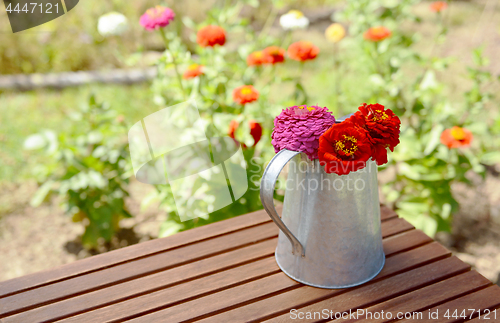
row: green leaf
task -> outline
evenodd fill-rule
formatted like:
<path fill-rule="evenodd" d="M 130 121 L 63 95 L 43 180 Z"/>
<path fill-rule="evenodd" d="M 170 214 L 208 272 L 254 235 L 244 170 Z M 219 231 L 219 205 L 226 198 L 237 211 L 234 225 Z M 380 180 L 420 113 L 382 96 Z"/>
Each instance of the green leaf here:
<path fill-rule="evenodd" d="M 29 150 L 33 150 L 43 148 L 47 143 L 44 136 L 40 134 L 35 134 L 30 136 L 25 140 L 23 145 L 24 149 Z"/>
<path fill-rule="evenodd" d="M 483 164 L 490 165 L 494 165 L 498 163 L 500 163 L 500 152 L 498 151 L 491 151 L 493 152 L 488 152 L 482 155 L 480 159 L 480 162 Z"/>
<path fill-rule="evenodd" d="M 33 207 L 37 207 L 41 205 L 41 204 L 46 198 L 51 191 L 53 186 L 54 182 L 53 180 L 49 180 L 42 184 L 34 194 L 30 201 L 30 205 Z"/>
<path fill-rule="evenodd" d="M 426 156 L 433 152 L 435 148 L 439 145 L 440 141 L 440 137 L 445 127 L 443 125 L 439 124 L 435 126 L 434 126 L 429 134 L 429 137 L 428 142 L 425 149 L 424 150 L 423 154 Z"/>
<path fill-rule="evenodd" d="M 171 220 L 170 221 L 166 221 L 161 224 L 158 236 L 160 238 L 166 237 L 174 234 L 182 230 L 184 227 L 183 225 Z"/>

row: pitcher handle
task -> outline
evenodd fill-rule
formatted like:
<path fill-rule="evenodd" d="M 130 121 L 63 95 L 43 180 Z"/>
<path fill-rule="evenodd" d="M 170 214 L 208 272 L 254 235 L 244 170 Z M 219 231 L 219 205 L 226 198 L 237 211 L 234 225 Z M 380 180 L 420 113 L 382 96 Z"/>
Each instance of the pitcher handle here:
<path fill-rule="evenodd" d="M 286 164 L 294 157 L 301 153 L 284 149 L 283 149 L 275 155 L 269 163 L 264 172 L 261 180 L 260 197 L 265 210 L 271 218 L 291 242 L 292 246 L 292 254 L 299 253 L 303 258 L 305 255 L 305 250 L 303 246 L 290 230 L 288 229 L 279 216 L 275 208 L 273 196 L 276 182 L 280 173 Z"/>

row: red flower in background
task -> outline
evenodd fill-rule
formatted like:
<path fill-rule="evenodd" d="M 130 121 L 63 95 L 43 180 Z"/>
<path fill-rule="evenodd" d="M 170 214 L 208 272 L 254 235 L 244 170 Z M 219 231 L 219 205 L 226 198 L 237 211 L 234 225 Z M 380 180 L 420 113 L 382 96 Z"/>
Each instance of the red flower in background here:
<path fill-rule="evenodd" d="M 363 35 L 365 39 L 370 41 L 377 42 L 381 41 L 391 36 L 392 34 L 390 30 L 383 26 L 379 26 L 377 27 L 373 27 L 368 29 Z"/>
<path fill-rule="evenodd" d="M 212 47 L 216 45 L 224 45 L 226 40 L 225 31 L 222 27 L 213 25 L 210 25 L 203 27 L 198 31 L 197 36 L 197 42 L 200 46 L 205 47 Z"/>
<path fill-rule="evenodd" d="M 310 60 L 316 58 L 319 52 L 319 48 L 312 43 L 308 41 L 300 41 L 291 44 L 288 49 L 288 55 L 291 59 L 303 62 L 303 61 Z"/>
<path fill-rule="evenodd" d="M 453 148 L 466 147 L 470 146 L 470 144 L 473 138 L 472 133 L 467 129 L 456 126 L 445 130 L 444 130 L 441 135 L 440 139 L 442 144 L 446 145 L 449 149 Z"/>
<path fill-rule="evenodd" d="M 262 136 L 262 127 L 258 122 L 254 120 L 250 120 L 249 123 L 250 129 L 250 133 L 254 140 L 254 146 L 259 142 Z"/>
<path fill-rule="evenodd" d="M 244 85 L 234 89 L 233 94 L 233 100 L 238 103 L 242 105 L 252 102 L 257 100 L 259 96 L 259 92 L 251 85 Z"/>
<path fill-rule="evenodd" d="M 262 52 L 265 58 L 265 63 L 274 64 L 283 62 L 285 59 L 285 50 L 277 46 L 270 46 L 266 48 L 262 51 Z"/>
<path fill-rule="evenodd" d="M 255 146 L 260 140 L 262 136 L 262 127 L 258 122 L 254 120 L 249 120 L 250 133 L 254 140 L 254 142 L 253 146 Z M 234 120 L 233 119 L 230 123 L 228 133 L 229 137 L 233 138 L 236 142 L 235 133 L 239 126 L 239 125 L 238 121 Z M 247 148 L 246 144 L 242 143 L 243 148 Z"/>
<path fill-rule="evenodd" d="M 184 73 L 183 76 L 184 79 L 189 79 L 200 76 L 200 75 L 204 74 L 203 71 L 203 65 L 195 64 L 191 64 Z"/>
<path fill-rule="evenodd" d="M 235 133 L 239 125 L 239 122 L 235 120 L 232 120 L 230 123 L 228 133 L 229 137 L 235 139 Z"/>
<path fill-rule="evenodd" d="M 446 9 L 448 5 L 445 1 L 436 1 L 430 4 L 430 10 L 438 13 Z"/>
<path fill-rule="evenodd" d="M 349 120 L 333 125 L 319 138 L 319 144 L 318 155 L 320 163 L 325 166 L 325 172 L 330 173 L 335 173 L 339 175 L 343 175 L 348 174 L 352 171 L 356 171 L 365 167 L 367 161 L 371 156 L 372 152 L 370 142 L 367 138 L 366 131 Z"/>
<path fill-rule="evenodd" d="M 263 52 L 261 51 L 255 51 L 248 55 L 247 60 L 247 65 L 250 66 L 259 66 L 265 63 L 266 62 L 266 58 Z"/>
<path fill-rule="evenodd" d="M 370 142 L 372 146 L 372 156 L 379 166 L 380 165 L 387 163 L 387 148 L 393 151 L 395 146 L 399 144 L 400 124 L 401 124 L 400 119 L 389 109 L 385 109 L 384 105 L 376 104 L 366 104 L 366 103 L 359 107 L 357 112 L 347 120 L 361 127 L 367 132 L 367 138 Z"/>

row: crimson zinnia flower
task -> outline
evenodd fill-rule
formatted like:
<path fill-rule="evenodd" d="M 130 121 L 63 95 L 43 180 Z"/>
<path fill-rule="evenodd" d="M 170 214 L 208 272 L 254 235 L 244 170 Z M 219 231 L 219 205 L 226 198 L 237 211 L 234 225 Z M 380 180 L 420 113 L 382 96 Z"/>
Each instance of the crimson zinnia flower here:
<path fill-rule="evenodd" d="M 204 74 L 203 71 L 203 65 L 195 64 L 191 64 L 184 73 L 183 76 L 184 79 L 189 79 L 200 76 L 200 75 Z"/>
<path fill-rule="evenodd" d="M 367 137 L 366 131 L 349 120 L 331 126 L 319 139 L 319 146 L 318 153 L 320 164 L 325 166 L 325 172 L 330 173 L 335 173 L 339 175 L 344 175 L 348 174 L 352 171 L 356 171 L 365 167 L 367 161 L 371 156 L 372 152 L 370 142 Z"/>
<path fill-rule="evenodd" d="M 140 18 L 140 23 L 145 29 L 150 31 L 156 29 L 158 29 L 162 27 L 166 27 L 175 17 L 175 13 L 169 8 L 157 5 L 156 7 L 148 9 Z"/>
<path fill-rule="evenodd" d="M 319 52 L 319 48 L 312 43 L 308 41 L 300 41 L 291 44 L 288 49 L 288 55 L 291 59 L 303 62 L 303 61 L 310 60 L 316 58 Z"/>
<path fill-rule="evenodd" d="M 274 64 L 283 62 L 285 59 L 284 54 L 285 56 L 285 50 L 277 46 L 270 46 L 266 48 L 262 51 L 262 52 L 265 58 L 265 63 Z"/>
<path fill-rule="evenodd" d="M 259 92 L 251 85 L 244 85 L 234 89 L 233 94 L 233 100 L 238 103 L 242 105 L 255 101 L 259 98 Z"/>
<path fill-rule="evenodd" d="M 276 153 L 283 149 L 287 149 L 293 151 L 299 151 L 305 153 L 311 161 L 318 158 L 319 139 L 322 134 L 335 123 L 335 118 L 326 107 L 312 106 L 304 106 L 294 106 L 283 110 L 274 120 L 274 127 L 272 135 L 272 144 Z"/>
<path fill-rule="evenodd" d="M 377 42 L 381 41 L 391 36 L 391 34 L 392 34 L 390 30 L 383 26 L 379 26 L 377 27 L 373 27 L 368 29 L 363 35 L 365 39 L 370 41 Z"/>
<path fill-rule="evenodd" d="M 367 138 L 370 142 L 372 146 L 372 156 L 379 166 L 380 165 L 387 163 L 387 147 L 393 152 L 395 146 L 399 144 L 400 124 L 401 124 L 400 119 L 389 109 L 385 109 L 384 105 L 376 104 L 367 104 L 365 103 L 347 120 L 362 128 L 367 132 Z"/>
<path fill-rule="evenodd" d="M 438 13 L 446 9 L 448 5 L 445 1 L 436 1 L 432 3 L 431 2 L 430 7 L 431 11 L 435 12 L 439 12 Z"/>
<path fill-rule="evenodd" d="M 444 130 L 441 135 L 440 139 L 442 144 L 446 145 L 449 149 L 453 148 L 466 147 L 470 146 L 470 144 L 473 138 L 472 133 L 467 129 L 456 126 L 445 130 Z"/>
<path fill-rule="evenodd" d="M 203 27 L 198 31 L 197 36 L 197 42 L 200 46 L 205 47 L 212 47 L 216 45 L 224 45 L 226 40 L 225 31 L 222 27 L 213 25 L 210 25 Z"/>

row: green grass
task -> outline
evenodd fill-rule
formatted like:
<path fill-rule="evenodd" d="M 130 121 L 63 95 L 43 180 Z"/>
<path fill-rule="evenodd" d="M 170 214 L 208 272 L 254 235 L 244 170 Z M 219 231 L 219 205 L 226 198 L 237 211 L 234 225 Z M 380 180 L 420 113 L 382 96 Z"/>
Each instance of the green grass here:
<path fill-rule="evenodd" d="M 77 109 L 79 105 L 86 103 L 90 94 L 94 93 L 99 101 L 109 102 L 118 113 L 123 114 L 126 123 L 132 124 L 141 118 L 157 110 L 157 106 L 153 103 L 148 84 L 143 84 L 131 86 L 115 85 L 103 85 L 96 84 L 75 88 L 67 88 L 61 91 L 44 90 L 19 93 L 0 93 L 0 118 L 1 122 L 0 133 L 0 181 L 18 182 L 30 178 L 30 169 L 39 162 L 43 162 L 43 156 L 40 152 L 23 150 L 23 142 L 27 136 L 45 129 L 52 129 L 58 131 L 64 131 L 74 124 L 67 122 L 67 114 Z"/>

